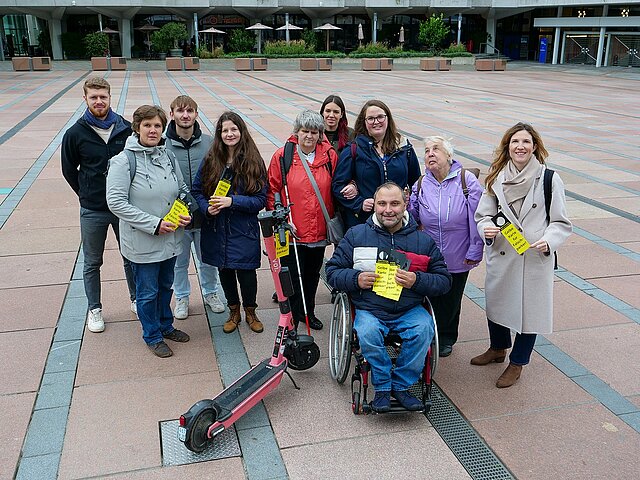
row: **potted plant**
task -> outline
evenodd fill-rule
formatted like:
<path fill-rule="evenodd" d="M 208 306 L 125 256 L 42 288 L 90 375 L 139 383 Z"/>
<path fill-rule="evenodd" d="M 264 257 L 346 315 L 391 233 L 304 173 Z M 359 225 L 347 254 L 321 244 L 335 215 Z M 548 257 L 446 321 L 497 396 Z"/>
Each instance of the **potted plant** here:
<path fill-rule="evenodd" d="M 151 39 L 152 44 L 155 50 L 160 53 L 170 53 L 171 56 L 182 56 L 182 49 L 178 47 L 178 42 L 189 39 L 189 36 L 187 30 L 184 24 L 175 22 L 170 22 L 161 27 L 160 29 L 152 34 Z"/>

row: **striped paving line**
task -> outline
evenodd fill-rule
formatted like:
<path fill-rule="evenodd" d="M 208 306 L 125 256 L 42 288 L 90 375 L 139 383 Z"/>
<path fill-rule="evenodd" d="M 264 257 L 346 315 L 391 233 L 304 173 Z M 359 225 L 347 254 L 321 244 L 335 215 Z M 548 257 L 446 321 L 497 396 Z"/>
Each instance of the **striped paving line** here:
<path fill-rule="evenodd" d="M 65 296 L 53 339 L 48 355 L 31 418 L 22 447 L 22 453 L 16 472 L 16 480 L 53 480 L 57 478 L 66 430 L 86 318 L 87 306 L 83 280 L 83 255 L 81 246 L 77 255 L 73 273 Z M 77 121 L 87 105 L 83 102 L 29 171 L 28 176 L 41 160 L 45 166 L 60 144 L 65 131 Z M 127 90 L 124 90 L 118 108 L 118 112 L 123 108 Z M 32 183 L 40 172 L 40 167 L 33 178 Z"/>
<path fill-rule="evenodd" d="M 544 336 L 539 334 L 536 340 L 535 351 L 552 364 L 615 415 L 640 434 L 640 408 L 631 402 L 596 375 L 582 365 Z M 557 276 L 635 322 L 640 324 L 640 310 L 631 306 L 596 287 L 578 276 L 560 268 L 556 273 Z M 471 282 L 467 282 L 465 289 L 466 296 L 484 310 L 486 306 L 484 292 Z"/>

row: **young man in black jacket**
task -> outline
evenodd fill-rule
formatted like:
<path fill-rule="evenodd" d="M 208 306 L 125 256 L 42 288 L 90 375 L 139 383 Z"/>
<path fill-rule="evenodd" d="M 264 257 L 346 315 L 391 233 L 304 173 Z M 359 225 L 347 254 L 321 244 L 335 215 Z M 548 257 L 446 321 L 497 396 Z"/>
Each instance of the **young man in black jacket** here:
<path fill-rule="evenodd" d="M 100 272 L 108 229 L 110 224 L 119 242 L 118 218 L 110 212 L 106 200 L 106 175 L 109 159 L 122 151 L 126 140 L 132 133 L 130 123 L 110 109 L 110 85 L 104 78 L 93 77 L 86 80 L 83 87 L 87 109 L 81 118 L 66 131 L 62 141 L 61 158 L 63 176 L 78 196 L 80 204 L 80 223 L 84 257 L 83 280 L 88 303 L 87 328 L 93 333 L 103 332 L 105 327 L 102 313 Z M 130 295 L 132 312 L 136 313 L 135 288 L 132 271 L 128 260 L 123 258 L 125 274 Z"/>
<path fill-rule="evenodd" d="M 434 335 L 434 320 L 422 305 L 425 296 L 433 296 L 445 294 L 451 288 L 451 276 L 441 253 L 432 238 L 417 229 L 417 224 L 407 212 L 402 189 L 392 181 L 379 186 L 374 195 L 374 214 L 365 223 L 350 228 L 326 265 L 327 280 L 332 287 L 348 293 L 355 308 L 354 328 L 357 332 L 361 350 L 371 367 L 371 382 L 376 390 L 371 406 L 374 411 L 382 413 L 390 411 L 390 398 L 394 397 L 407 410 L 423 410 L 423 404 L 409 392 L 409 387 L 417 381 L 423 368 L 427 352 Z M 386 280 L 403 288 L 391 295 L 386 286 L 383 293 L 380 289 L 376 264 L 383 255 L 397 255 L 397 258 L 405 257 L 411 264 L 397 268 L 393 278 Z M 390 332 L 397 333 L 403 340 L 402 347 L 393 369 L 382 339 Z"/>

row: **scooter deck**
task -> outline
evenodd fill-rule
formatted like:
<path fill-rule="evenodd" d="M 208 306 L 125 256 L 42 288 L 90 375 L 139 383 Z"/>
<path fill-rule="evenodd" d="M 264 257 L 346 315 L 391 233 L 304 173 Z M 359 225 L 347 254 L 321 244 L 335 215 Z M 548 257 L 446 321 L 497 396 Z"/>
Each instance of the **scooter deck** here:
<path fill-rule="evenodd" d="M 259 386 L 267 383 L 267 381 L 286 369 L 288 363 L 284 360 L 280 365 L 274 366 L 269 364 L 270 359 L 265 359 L 255 366 L 252 369 L 222 392 L 219 396 L 213 399 L 218 411 L 217 421 L 223 422 L 230 417 L 235 409 L 250 396 L 255 393 Z"/>

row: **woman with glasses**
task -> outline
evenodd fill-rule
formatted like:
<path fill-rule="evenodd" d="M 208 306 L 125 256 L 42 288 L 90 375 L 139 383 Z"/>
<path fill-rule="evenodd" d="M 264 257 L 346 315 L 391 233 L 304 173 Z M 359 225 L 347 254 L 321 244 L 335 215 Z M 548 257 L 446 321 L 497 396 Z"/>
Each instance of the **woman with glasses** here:
<path fill-rule="evenodd" d="M 373 197 L 376 188 L 385 182 L 392 181 L 404 188 L 410 187 L 417 181 L 421 173 L 418 158 L 412 146 L 408 141 L 405 145 L 401 145 L 401 137 L 397 130 L 390 111 L 386 104 L 379 100 L 369 100 L 362 108 L 356 120 L 354 129 L 355 139 L 349 147 L 342 150 L 338 164 L 333 177 L 332 188 L 335 198 L 344 208 L 344 221 L 347 228 L 365 222 L 372 212 L 374 204 Z M 345 197 L 342 189 L 354 180 L 358 191 L 356 196 L 350 199 Z"/>

